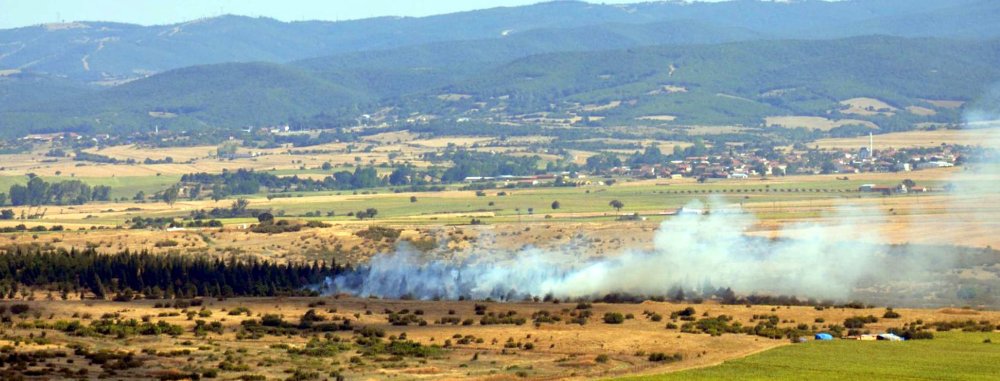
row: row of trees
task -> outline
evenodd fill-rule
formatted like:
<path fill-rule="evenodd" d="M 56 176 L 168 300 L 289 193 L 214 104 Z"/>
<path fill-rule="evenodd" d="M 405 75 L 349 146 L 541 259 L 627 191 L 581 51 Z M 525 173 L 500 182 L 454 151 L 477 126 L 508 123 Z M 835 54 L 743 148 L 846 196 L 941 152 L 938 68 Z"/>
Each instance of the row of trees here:
<path fill-rule="evenodd" d="M 270 191 L 309 191 L 342 190 L 379 187 L 387 185 L 387 179 L 379 176 L 375 168 L 371 167 L 357 167 L 353 172 L 341 171 L 321 180 L 316 180 L 294 176 L 288 177 L 280 177 L 272 174 L 243 169 L 232 171 L 225 171 L 220 174 L 199 173 L 183 175 L 181 182 L 210 188 L 214 199 L 218 200 L 231 195 L 243 195 L 260 193 L 263 187 Z M 176 191 L 168 190 L 161 199 L 169 203 Z"/>
<path fill-rule="evenodd" d="M 0 193 L 0 205 L 6 205 L 8 200 L 12 206 L 36 206 L 45 204 L 64 205 L 77 205 L 92 201 L 109 201 L 111 190 L 109 186 L 98 185 L 92 187 L 79 180 L 73 180 L 51 183 L 45 181 L 39 177 L 31 175 L 27 184 L 16 184 L 11 186 L 8 194 Z"/>
<path fill-rule="evenodd" d="M 125 293 L 132 294 L 140 293 L 148 298 L 171 297 L 198 297 L 269 296 L 308 294 L 307 287 L 321 283 L 325 278 L 341 271 L 340 267 L 319 262 L 280 264 L 249 258 L 216 259 L 185 255 L 155 255 L 144 251 L 136 253 L 127 251 L 104 255 L 92 249 L 81 251 L 26 249 L 18 248 L 0 255 L 0 296 L 14 298 L 22 288 L 57 290 L 64 294 L 89 292 L 98 298 Z"/>
<path fill-rule="evenodd" d="M 451 161 L 453 165 L 444 171 L 440 178 L 441 182 L 459 182 L 468 177 L 482 176 L 487 177 L 494 177 L 507 175 L 516 176 L 531 175 L 539 173 L 538 164 L 540 160 L 539 156 L 522 157 L 473 151 L 449 149 L 442 154 L 430 153 L 424 154 L 424 159 L 432 162 Z"/>

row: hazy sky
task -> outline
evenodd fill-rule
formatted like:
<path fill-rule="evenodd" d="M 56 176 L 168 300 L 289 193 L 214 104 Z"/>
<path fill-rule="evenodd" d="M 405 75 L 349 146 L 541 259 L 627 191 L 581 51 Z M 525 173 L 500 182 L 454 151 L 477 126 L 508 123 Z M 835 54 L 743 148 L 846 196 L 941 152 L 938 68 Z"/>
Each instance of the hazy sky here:
<path fill-rule="evenodd" d="M 266 16 L 285 21 L 300 20 L 336 20 L 355 19 L 389 15 L 404 16 L 422 16 L 502 6 L 513 6 L 537 3 L 541 0 L 0 0 L 0 29 L 63 21 L 114 21 L 147 25 L 158 24 L 167 24 L 223 14 L 235 14 L 251 16 Z M 646 0 L 594 0 L 595 3 L 632 3 Z"/>

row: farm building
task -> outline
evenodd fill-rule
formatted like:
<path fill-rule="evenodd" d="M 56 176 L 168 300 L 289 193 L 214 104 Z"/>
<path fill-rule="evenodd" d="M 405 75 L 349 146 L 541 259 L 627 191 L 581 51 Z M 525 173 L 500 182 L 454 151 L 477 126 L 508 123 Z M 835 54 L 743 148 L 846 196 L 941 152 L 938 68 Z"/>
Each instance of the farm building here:
<path fill-rule="evenodd" d="M 952 167 L 955 165 L 949 162 L 941 161 L 932 161 L 928 162 L 918 163 L 916 166 L 917 169 L 941 168 L 946 167 Z"/>
<path fill-rule="evenodd" d="M 904 341 L 905 339 L 901 337 L 891 333 L 884 333 L 882 334 L 878 334 L 877 336 L 877 340 L 886 341 Z"/>

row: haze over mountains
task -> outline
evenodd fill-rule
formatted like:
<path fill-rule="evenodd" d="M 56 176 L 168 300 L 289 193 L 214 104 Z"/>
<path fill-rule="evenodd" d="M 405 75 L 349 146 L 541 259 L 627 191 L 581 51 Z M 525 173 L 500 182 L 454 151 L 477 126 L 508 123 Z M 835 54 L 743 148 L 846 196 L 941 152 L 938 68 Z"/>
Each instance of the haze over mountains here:
<path fill-rule="evenodd" d="M 158 27 L 96 22 L 45 25 L 0 31 L 0 124 L 6 137 L 49 131 L 142 131 L 152 126 L 219 129 L 307 120 L 319 114 L 350 120 L 386 107 L 394 108 L 399 119 L 418 112 L 444 121 L 465 118 L 495 121 L 509 115 L 539 112 L 594 116 L 606 123 L 628 124 L 645 115 L 667 115 L 684 124 L 760 123 L 770 115 L 824 115 L 842 99 L 875 96 L 897 107 L 929 106 L 921 100 L 942 99 L 972 101 L 1000 76 L 993 63 L 1000 62 L 1000 3 L 988 0 L 885 0 L 764 2 L 747 0 L 716 3 L 659 2 L 625 5 L 603 5 L 566 1 L 417 18 L 379 18 L 342 22 L 282 22 L 270 19 L 227 16 Z M 625 104 L 600 112 L 580 111 L 584 104 Z M 937 122 L 950 122 L 956 114 L 937 109 Z"/>

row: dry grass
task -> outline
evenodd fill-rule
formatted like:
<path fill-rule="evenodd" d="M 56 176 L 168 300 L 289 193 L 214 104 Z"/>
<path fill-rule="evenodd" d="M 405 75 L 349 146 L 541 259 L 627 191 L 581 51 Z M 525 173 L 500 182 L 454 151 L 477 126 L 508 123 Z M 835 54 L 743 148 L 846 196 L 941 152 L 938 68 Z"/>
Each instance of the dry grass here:
<path fill-rule="evenodd" d="M 582 106 L 582 110 L 588 112 L 595 112 L 604 111 L 616 108 L 620 106 L 622 102 L 620 100 L 616 100 L 610 102 L 606 104 L 590 104 Z"/>
<path fill-rule="evenodd" d="M 847 99 L 838 103 L 847 108 L 840 110 L 841 113 L 865 116 L 884 115 L 894 115 L 898 109 L 881 100 L 870 98 L 862 98 Z"/>
<path fill-rule="evenodd" d="M 701 135 L 718 134 L 737 133 L 751 131 L 751 128 L 736 126 L 722 126 L 701 125 L 697 126 L 689 126 L 684 129 L 690 135 Z"/>
<path fill-rule="evenodd" d="M 871 122 L 867 121 L 851 119 L 833 120 L 824 117 L 806 116 L 774 116 L 765 118 L 765 124 L 770 127 L 777 126 L 788 128 L 797 128 L 799 127 L 827 131 L 839 127 L 847 125 L 862 125 L 874 129 L 878 129 L 878 126 Z"/>
<path fill-rule="evenodd" d="M 515 372 L 522 369 L 532 378 L 592 378 L 619 375 L 656 373 L 708 366 L 787 344 L 787 340 L 775 340 L 739 334 L 728 334 L 717 337 L 701 334 L 685 334 L 664 327 L 671 312 L 692 306 L 698 315 L 716 316 L 725 314 L 744 324 L 751 324 L 752 315 L 777 315 L 785 328 L 804 322 L 809 325 L 839 324 L 846 318 L 859 315 L 881 315 L 885 309 L 826 309 L 821 311 L 810 307 L 737 306 L 713 304 L 683 304 L 648 302 L 637 304 L 593 304 L 593 318 L 585 325 L 561 323 L 534 325 L 437 325 L 399 327 L 388 325 L 384 310 L 421 310 L 423 319 L 432 322 L 443 317 L 478 318 L 473 312 L 473 302 L 444 301 L 430 302 L 325 297 L 321 298 L 277 298 L 206 300 L 204 307 L 212 316 L 197 318 L 209 322 L 219 322 L 225 327 L 226 333 L 197 337 L 190 332 L 195 323 L 184 315 L 157 317 L 160 313 L 181 310 L 172 308 L 153 308 L 154 301 L 136 301 L 125 303 L 74 300 L 28 302 L 31 308 L 40 312 L 43 321 L 72 320 L 85 313 L 95 317 L 114 312 L 124 319 L 148 316 L 184 327 L 186 332 L 176 339 L 163 336 L 129 339 L 73 337 L 49 330 L 47 348 L 63 348 L 71 344 L 102 347 L 138 352 L 146 348 L 168 351 L 174 349 L 190 349 L 188 356 L 206 368 L 216 367 L 220 354 L 227 351 L 253 366 L 251 373 L 277 375 L 291 369 L 321 369 L 325 373 L 341 367 L 349 377 L 366 379 L 388 379 L 401 376 L 440 379 L 515 379 Z M 242 321 L 268 314 L 277 314 L 294 323 L 310 308 L 329 318 L 349 319 L 357 326 L 371 326 L 385 329 L 387 336 L 406 333 L 408 339 L 427 345 L 441 344 L 450 339 L 453 346 L 440 357 L 420 361 L 402 359 L 402 365 L 390 362 L 365 366 L 332 366 L 327 362 L 340 360 L 344 365 L 353 351 L 329 358 L 318 358 L 308 361 L 271 346 L 279 343 L 294 347 L 303 347 L 310 336 L 265 336 L 259 339 L 237 340 L 235 334 Z M 968 315 L 948 310 L 896 309 L 903 317 L 893 320 L 883 320 L 867 327 L 876 332 L 918 320 L 927 322 L 965 319 Z M 500 312 L 513 311 L 518 315 L 529 317 L 538 310 L 562 316 L 576 304 L 523 303 L 485 303 L 488 311 Z M 685 357 L 682 361 L 665 366 L 647 361 L 646 354 L 655 352 L 680 353 Z M 619 325 L 604 324 L 599 319 L 606 312 L 631 314 L 636 317 Z M 147 358 L 145 371 L 171 368 L 174 362 L 167 358 Z M 975 319 L 1000 322 L 997 312 L 964 310 L 975 314 Z M 533 344 L 535 349 L 504 349 L 507 340 Z M 456 344 L 453 335 L 470 336 L 483 339 L 481 343 Z M 650 321 L 643 314 L 646 310 L 665 316 L 662 322 Z M 248 308 L 251 315 L 229 315 L 225 312 L 238 307 Z M 43 345 L 21 345 L 17 351 L 41 350 Z M 26 335 L 34 330 L 12 329 L 7 334 Z M 598 355 L 608 356 L 608 362 L 594 361 Z M 350 338 L 350 332 L 337 332 L 337 337 Z M 237 372 L 222 372 L 224 378 L 241 374 Z M 279 358 L 283 361 L 262 361 L 268 358 Z M 819 318 L 825 319 L 826 323 L 814 323 Z"/>
<path fill-rule="evenodd" d="M 455 136 L 455 137 L 423 139 L 411 141 L 410 144 L 412 145 L 431 148 L 443 148 L 449 146 L 449 144 L 454 144 L 458 146 L 470 146 L 477 143 L 482 144 L 492 141 L 494 138 L 474 137 L 465 137 Z"/>
<path fill-rule="evenodd" d="M 874 135 L 875 149 L 896 148 L 906 148 L 940 146 L 942 144 L 953 144 L 976 145 L 1000 135 L 1000 129 L 988 129 L 951 130 L 943 129 L 931 131 L 916 131 L 898 132 Z M 862 137 L 821 139 L 807 145 L 828 149 L 854 149 L 868 145 L 868 136 Z"/>
<path fill-rule="evenodd" d="M 929 108 L 918 106 L 909 106 L 905 109 L 912 114 L 922 116 L 932 116 L 938 113 L 934 110 Z"/>

